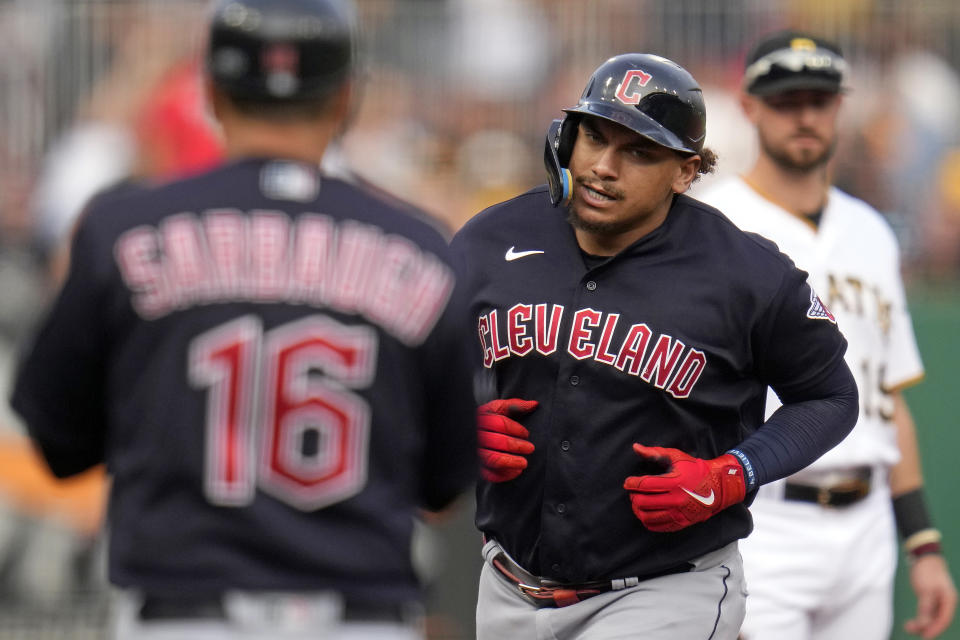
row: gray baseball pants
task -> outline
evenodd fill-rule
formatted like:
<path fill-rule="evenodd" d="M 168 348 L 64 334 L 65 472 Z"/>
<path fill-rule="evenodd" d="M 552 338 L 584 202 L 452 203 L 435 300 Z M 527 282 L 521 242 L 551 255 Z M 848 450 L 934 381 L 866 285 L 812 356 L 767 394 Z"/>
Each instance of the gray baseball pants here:
<path fill-rule="evenodd" d="M 692 561 L 694 567 L 690 572 L 669 575 L 643 581 L 634 587 L 603 593 L 569 606 L 538 608 L 526 600 L 515 587 L 488 561 L 501 549 L 488 541 L 480 579 L 477 609 L 477 640 L 625 640 L 736 640 L 745 614 L 746 589 L 741 558 L 736 541 Z"/>

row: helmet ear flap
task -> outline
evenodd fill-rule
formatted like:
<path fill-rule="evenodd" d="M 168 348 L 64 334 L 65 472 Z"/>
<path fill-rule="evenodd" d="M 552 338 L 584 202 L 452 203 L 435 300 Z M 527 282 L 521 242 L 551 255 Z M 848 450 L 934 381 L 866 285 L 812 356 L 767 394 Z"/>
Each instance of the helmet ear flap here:
<path fill-rule="evenodd" d="M 554 206 L 567 203 L 571 197 L 572 189 L 572 177 L 567 167 L 571 155 L 577 132 L 578 118 L 567 117 L 553 120 L 548 129 L 545 142 L 544 159 L 551 201 Z"/>

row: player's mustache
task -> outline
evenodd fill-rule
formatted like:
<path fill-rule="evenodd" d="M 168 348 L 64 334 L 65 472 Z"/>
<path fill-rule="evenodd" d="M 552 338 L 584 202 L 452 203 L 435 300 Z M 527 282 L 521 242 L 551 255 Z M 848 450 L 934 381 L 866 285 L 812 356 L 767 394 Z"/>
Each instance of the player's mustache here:
<path fill-rule="evenodd" d="M 817 131 L 809 129 L 803 128 L 797 129 L 794 134 L 794 137 L 813 137 L 819 140 L 823 141 L 823 138 Z"/>
<path fill-rule="evenodd" d="M 603 181 L 599 181 L 593 180 L 586 176 L 577 176 L 574 182 L 598 191 L 617 199 L 622 199 L 626 193 L 620 189 L 608 184 Z"/>

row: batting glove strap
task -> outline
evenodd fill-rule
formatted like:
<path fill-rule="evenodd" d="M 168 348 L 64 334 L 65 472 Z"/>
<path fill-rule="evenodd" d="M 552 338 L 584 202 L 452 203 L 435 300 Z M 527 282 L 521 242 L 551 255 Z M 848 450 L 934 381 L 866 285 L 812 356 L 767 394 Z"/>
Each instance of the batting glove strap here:
<path fill-rule="evenodd" d="M 516 399 L 502 399 L 489 402 L 479 407 L 477 414 L 477 438 L 481 477 L 489 482 L 497 483 L 509 481 L 520 475 L 528 463 L 525 457 L 534 451 L 535 447 L 529 440 L 529 431 L 513 418 L 525 415 L 537 407 L 538 402 Z"/>
<path fill-rule="evenodd" d="M 743 468 L 735 456 L 727 454 L 708 460 L 693 457 L 677 449 L 658 447 L 650 447 L 634 444 L 633 449 L 640 456 L 668 466 L 667 472 L 655 475 L 630 476 L 625 480 L 624 488 L 628 491 L 634 513 L 649 530 L 661 532 L 678 531 L 691 525 L 706 520 L 725 508 L 743 501 L 746 491 Z"/>

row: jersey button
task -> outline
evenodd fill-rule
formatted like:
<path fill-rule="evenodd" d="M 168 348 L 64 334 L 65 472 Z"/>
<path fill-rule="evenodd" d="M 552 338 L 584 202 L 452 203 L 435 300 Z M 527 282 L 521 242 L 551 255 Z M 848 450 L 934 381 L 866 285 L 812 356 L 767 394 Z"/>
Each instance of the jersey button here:
<path fill-rule="evenodd" d="M 572 375 L 569 380 L 571 385 L 576 386 L 580 383 L 580 377 L 576 375 Z"/>
<path fill-rule="evenodd" d="M 566 511 L 566 507 L 564 503 L 559 503 L 556 507 L 556 509 L 557 513 L 563 515 Z"/>
<path fill-rule="evenodd" d="M 589 291 L 593 291 L 597 289 L 597 284 L 596 282 L 591 280 L 586 283 L 586 287 Z"/>
<path fill-rule="evenodd" d="M 556 574 L 560 574 L 561 568 L 560 564 L 556 563 L 554 563 L 551 567 L 552 571 Z"/>
<path fill-rule="evenodd" d="M 560 445 L 562 450 L 565 451 L 569 451 L 570 447 L 571 446 L 569 441 L 567 440 L 563 440 Z"/>

